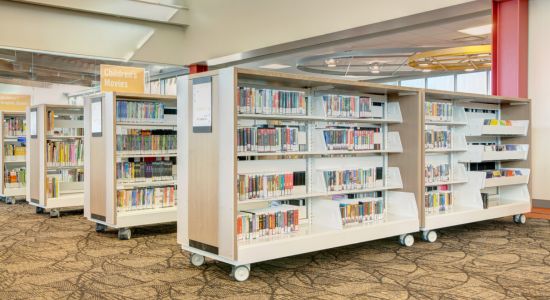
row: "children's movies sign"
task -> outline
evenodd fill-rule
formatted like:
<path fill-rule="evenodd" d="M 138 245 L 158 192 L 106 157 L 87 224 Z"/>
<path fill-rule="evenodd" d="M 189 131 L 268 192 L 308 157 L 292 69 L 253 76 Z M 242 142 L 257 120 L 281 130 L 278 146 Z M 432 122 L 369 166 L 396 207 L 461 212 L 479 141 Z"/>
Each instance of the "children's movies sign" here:
<path fill-rule="evenodd" d="M 114 92 L 137 93 L 144 93 L 145 84 L 144 83 L 144 74 L 145 72 L 143 68 L 126 67 L 124 66 L 106 65 L 102 64 L 100 67 L 100 86 L 101 92 Z"/>

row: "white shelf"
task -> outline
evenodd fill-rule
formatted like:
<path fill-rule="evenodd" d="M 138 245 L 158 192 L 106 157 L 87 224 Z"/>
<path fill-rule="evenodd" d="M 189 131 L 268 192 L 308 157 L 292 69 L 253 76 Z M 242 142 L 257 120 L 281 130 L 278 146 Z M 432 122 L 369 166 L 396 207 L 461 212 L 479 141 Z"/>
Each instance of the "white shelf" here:
<path fill-rule="evenodd" d="M 4 163 L 25 163 L 26 161 L 26 156 L 5 156 L 4 159 Z"/>
<path fill-rule="evenodd" d="M 467 122 L 463 121 L 442 121 L 426 120 L 425 123 L 425 125 L 431 125 L 450 126 L 466 126 L 467 124 Z"/>
<path fill-rule="evenodd" d="M 309 121 L 336 122 L 362 123 L 381 124 L 401 123 L 403 121 L 395 120 L 382 119 L 366 118 L 344 118 L 317 116 L 291 115 L 275 115 L 253 114 L 238 114 L 238 118 L 245 119 L 252 119 L 275 120 L 286 120 Z"/>
<path fill-rule="evenodd" d="M 46 139 L 80 139 L 85 138 L 82 136 L 70 136 L 52 135 L 48 135 L 47 134 Z"/>
<path fill-rule="evenodd" d="M 176 205 L 171 207 L 144 209 L 137 210 L 118 212 L 116 213 L 117 220 L 116 224 L 106 224 L 109 226 L 117 228 L 141 226 L 156 224 L 176 222 L 177 220 L 177 209 Z"/>
<path fill-rule="evenodd" d="M 176 126 L 177 128 L 177 123 L 171 123 L 173 122 L 167 123 L 160 123 L 162 122 L 156 123 L 153 122 L 149 123 L 143 123 L 123 122 L 117 121 L 116 124 L 117 126 L 130 127 L 138 129 L 150 130 L 159 129 L 169 129 L 173 128 L 175 130 Z"/>
<path fill-rule="evenodd" d="M 175 180 L 160 180 L 156 181 L 140 181 L 121 183 L 123 182 L 117 183 L 117 190 L 125 189 L 129 189 L 141 187 L 153 187 L 168 186 L 177 185 L 177 181 Z"/>
<path fill-rule="evenodd" d="M 46 166 L 46 169 L 50 170 L 63 169 L 80 169 L 85 167 L 82 165 L 75 165 L 73 166 Z"/>
<path fill-rule="evenodd" d="M 494 187 L 507 186 L 512 185 L 527 184 L 529 180 L 529 175 L 520 175 L 522 176 L 497 177 L 491 178 L 487 178 L 485 179 L 483 187 L 485 188 Z"/>
<path fill-rule="evenodd" d="M 469 121 L 467 136 L 504 136 L 502 137 L 511 136 L 526 136 L 529 126 L 529 120 L 511 120 L 511 126 L 491 125 L 484 125 L 484 119 L 472 119 Z"/>
<path fill-rule="evenodd" d="M 485 145 L 468 145 L 468 152 L 463 155 L 459 156 L 459 161 L 464 162 L 475 162 L 496 161 L 519 160 L 526 160 L 528 156 L 529 145 L 525 144 L 518 144 L 516 146 L 518 150 L 510 151 L 485 151 Z"/>
<path fill-rule="evenodd" d="M 4 136 L 4 140 L 17 141 L 18 138 L 25 138 L 25 136 L 23 135 L 19 136 Z"/>
<path fill-rule="evenodd" d="M 5 187 L 4 189 L 4 193 L 2 196 L 12 197 L 15 196 L 25 196 L 26 194 L 26 187 L 22 187 L 14 188 Z"/>
<path fill-rule="evenodd" d="M 400 153 L 403 151 L 395 150 L 336 150 L 330 151 L 309 151 L 287 152 L 246 152 L 238 153 L 239 157 L 264 156 L 281 156 L 304 155 L 374 155 L 386 153 Z"/>
<path fill-rule="evenodd" d="M 468 180 L 466 179 L 457 179 L 459 180 L 441 181 L 435 182 L 425 183 L 425 187 L 430 187 L 446 185 L 463 184 L 468 182 Z"/>
<path fill-rule="evenodd" d="M 82 191 L 78 193 L 77 193 L 62 195 L 58 197 L 54 198 L 48 198 L 47 201 L 47 209 L 58 208 L 79 207 L 83 207 L 84 194 Z"/>
<path fill-rule="evenodd" d="M 177 153 L 161 153 L 137 154 L 121 153 L 117 153 L 116 157 L 119 158 L 136 158 L 155 157 L 177 157 Z"/>
<path fill-rule="evenodd" d="M 466 149 L 461 149 L 463 148 L 458 149 L 454 149 L 452 148 L 450 149 L 426 149 L 425 152 L 428 153 L 445 153 L 458 152 L 462 152 L 469 151 Z"/>

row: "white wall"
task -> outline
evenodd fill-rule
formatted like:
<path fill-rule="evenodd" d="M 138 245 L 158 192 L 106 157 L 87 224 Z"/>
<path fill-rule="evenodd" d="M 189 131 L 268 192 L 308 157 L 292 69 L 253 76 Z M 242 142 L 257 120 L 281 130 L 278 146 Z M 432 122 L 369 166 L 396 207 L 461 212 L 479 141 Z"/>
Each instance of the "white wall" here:
<path fill-rule="evenodd" d="M 550 27 L 550 1 L 546 0 L 529 0 L 529 50 L 528 95 L 532 100 L 532 171 L 532 186 L 533 190 L 532 195 L 533 199 L 550 201 L 550 85 L 550 41 L 548 31 Z"/>
<path fill-rule="evenodd" d="M 68 100 L 67 93 L 72 93 L 84 90 L 89 88 L 87 87 L 72 85 L 52 84 L 47 87 L 32 87 L 15 85 L 7 84 L 0 83 L 0 93 L 5 93 L 20 94 L 31 95 L 31 105 L 46 103 L 51 104 L 67 104 Z"/>

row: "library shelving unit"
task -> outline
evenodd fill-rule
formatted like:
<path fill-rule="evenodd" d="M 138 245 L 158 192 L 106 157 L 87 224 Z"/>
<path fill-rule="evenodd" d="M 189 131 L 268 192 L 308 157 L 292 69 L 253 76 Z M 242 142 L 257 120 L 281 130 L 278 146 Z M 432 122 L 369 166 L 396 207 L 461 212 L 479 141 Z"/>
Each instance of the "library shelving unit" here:
<path fill-rule="evenodd" d="M 180 176 L 178 194 L 178 242 L 184 250 L 191 252 L 191 263 L 196 266 L 202 265 L 207 257 L 233 265 L 231 275 L 238 281 L 246 280 L 250 273 L 250 264 L 263 261 L 388 237 L 398 236 L 401 245 L 410 246 L 415 242 L 411 233 L 419 231 L 418 206 L 423 194 L 420 179 L 422 150 L 421 139 L 421 102 L 419 90 L 373 84 L 236 68 L 228 68 L 184 77 L 178 80 L 178 111 L 184 117 L 178 118 L 178 172 Z"/>
<path fill-rule="evenodd" d="M 29 108 L 27 112 L 28 128 L 30 138 L 28 142 L 28 170 L 27 201 L 32 205 L 36 206 L 36 212 L 41 213 L 49 211 L 51 217 L 60 217 L 61 211 L 82 209 L 84 195 L 83 176 L 83 107 L 75 105 L 40 104 Z"/>
<path fill-rule="evenodd" d="M 523 224 L 526 220 L 524 214 L 532 209 L 529 188 L 530 160 L 529 156 L 530 134 L 529 130 L 530 110 L 530 101 L 526 99 L 426 90 L 423 97 L 424 103 L 425 152 L 424 163 L 426 165 L 424 186 L 425 194 L 421 208 L 421 223 L 422 239 L 433 243 L 437 238 L 436 229 L 501 217 L 512 216 L 515 223 Z M 433 171 L 429 166 L 437 166 L 445 163 L 449 167 L 435 172 L 445 179 L 438 182 L 429 177 Z M 433 143 L 445 149 L 440 151 L 433 150 Z M 445 133 L 432 133 L 434 128 Z"/>
<path fill-rule="evenodd" d="M 2 146 L 0 158 L 0 164 L 2 167 L 2 171 L 0 174 L 0 181 L 2 185 L 0 189 L 0 196 L 7 204 L 14 204 L 16 200 L 22 199 L 26 199 L 26 117 L 25 112 L 20 112 L 0 111 L 0 118 L 1 122 L 0 137 Z"/>
<path fill-rule="evenodd" d="M 109 228 L 118 229 L 118 239 L 131 239 L 131 227 L 177 222 L 176 195 L 176 128 L 176 96 L 145 94 L 115 93 L 110 92 L 90 96 L 84 103 L 85 125 L 85 189 L 84 214 L 90 220 L 96 223 L 96 232 L 102 232 Z"/>

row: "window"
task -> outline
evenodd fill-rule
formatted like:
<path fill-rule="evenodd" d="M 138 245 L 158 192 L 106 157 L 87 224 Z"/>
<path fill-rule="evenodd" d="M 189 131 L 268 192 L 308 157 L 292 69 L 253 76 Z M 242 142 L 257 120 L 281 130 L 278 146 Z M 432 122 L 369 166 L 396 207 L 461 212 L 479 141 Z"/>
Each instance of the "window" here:
<path fill-rule="evenodd" d="M 457 75 L 457 92 L 464 92 L 482 94 L 487 94 L 488 90 L 487 85 L 487 72 L 476 72 L 474 73 L 466 73 Z"/>
<path fill-rule="evenodd" d="M 427 87 L 428 89 L 432 89 L 450 91 L 454 91 L 455 85 L 454 87 L 455 80 L 454 75 L 447 75 L 449 76 L 445 76 L 431 77 L 427 78 Z"/>
<path fill-rule="evenodd" d="M 425 88 L 425 78 L 421 78 L 417 79 L 405 80 L 401 81 L 401 86 L 407 87 L 418 88 Z"/>

